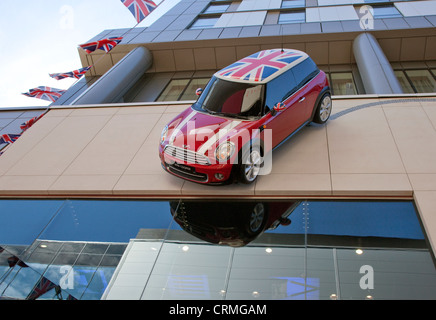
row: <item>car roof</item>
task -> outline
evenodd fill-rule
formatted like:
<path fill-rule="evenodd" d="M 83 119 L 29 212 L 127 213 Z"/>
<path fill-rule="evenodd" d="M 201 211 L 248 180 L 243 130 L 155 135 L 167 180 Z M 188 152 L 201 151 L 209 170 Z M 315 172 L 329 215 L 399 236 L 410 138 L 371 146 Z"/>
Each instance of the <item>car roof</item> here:
<path fill-rule="evenodd" d="M 230 81 L 256 84 L 260 84 L 268 82 L 306 59 L 309 56 L 304 52 L 292 49 L 269 49 L 260 51 L 237 61 L 230 65 L 216 72 L 214 77 Z"/>

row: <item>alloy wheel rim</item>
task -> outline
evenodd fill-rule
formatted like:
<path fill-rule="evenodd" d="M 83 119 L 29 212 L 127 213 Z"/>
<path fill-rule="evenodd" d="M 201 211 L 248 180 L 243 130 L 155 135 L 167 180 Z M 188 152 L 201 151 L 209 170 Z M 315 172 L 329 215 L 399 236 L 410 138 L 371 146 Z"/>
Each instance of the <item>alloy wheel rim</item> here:
<path fill-rule="evenodd" d="M 264 217 L 264 208 L 262 204 L 260 203 L 258 203 L 253 209 L 253 210 L 250 217 L 250 229 L 253 233 L 254 232 L 258 231 L 262 224 Z"/>
<path fill-rule="evenodd" d="M 332 105 L 330 96 L 326 95 L 322 101 L 320 109 L 320 118 L 322 121 L 326 121 L 329 117 L 331 112 Z"/>
<path fill-rule="evenodd" d="M 260 154 L 257 150 L 253 150 L 247 159 L 247 163 L 245 165 L 245 176 L 247 180 L 251 182 L 255 180 L 260 170 L 261 158 Z"/>

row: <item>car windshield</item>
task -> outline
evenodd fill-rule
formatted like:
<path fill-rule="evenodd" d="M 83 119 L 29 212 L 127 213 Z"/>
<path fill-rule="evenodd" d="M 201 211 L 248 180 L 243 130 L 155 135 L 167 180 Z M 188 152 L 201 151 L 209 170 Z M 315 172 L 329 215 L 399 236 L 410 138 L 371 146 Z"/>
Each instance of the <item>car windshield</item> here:
<path fill-rule="evenodd" d="M 264 93 L 264 85 L 255 85 L 251 84 L 227 81 L 213 77 L 198 100 L 193 107 L 197 110 L 219 115 L 237 118 L 248 119 L 259 117 L 262 111 L 262 105 Z"/>

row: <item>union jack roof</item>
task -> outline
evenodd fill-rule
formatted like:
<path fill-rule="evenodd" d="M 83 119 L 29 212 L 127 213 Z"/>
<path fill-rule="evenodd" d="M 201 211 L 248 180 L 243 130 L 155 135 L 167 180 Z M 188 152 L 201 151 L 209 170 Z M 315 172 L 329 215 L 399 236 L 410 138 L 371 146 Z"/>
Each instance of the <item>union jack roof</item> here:
<path fill-rule="evenodd" d="M 307 58 L 307 54 L 301 51 L 290 49 L 271 49 L 257 52 L 230 65 L 215 73 L 215 76 L 222 79 L 239 82 L 262 83 L 266 83 Z"/>

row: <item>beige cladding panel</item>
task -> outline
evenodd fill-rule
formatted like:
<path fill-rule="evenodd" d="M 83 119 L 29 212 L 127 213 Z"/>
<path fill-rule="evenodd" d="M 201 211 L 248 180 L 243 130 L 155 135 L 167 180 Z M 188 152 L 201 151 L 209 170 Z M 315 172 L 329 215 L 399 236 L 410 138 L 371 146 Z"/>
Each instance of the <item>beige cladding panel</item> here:
<path fill-rule="evenodd" d="M 147 137 L 150 132 L 161 115 L 159 114 L 134 114 L 130 115 L 114 115 L 92 140 L 74 160 L 65 171 L 65 175 L 109 174 L 122 174 L 127 167 L 131 160 Z"/>
<path fill-rule="evenodd" d="M 388 198 L 395 197 L 415 199 L 423 223 L 434 248 L 435 221 L 434 206 L 436 187 L 436 97 L 427 99 L 405 99 L 385 98 L 363 99 L 334 99 L 332 116 L 327 125 L 311 125 L 306 127 L 274 152 L 272 158 L 273 164 L 271 173 L 261 177 L 252 185 L 206 186 L 185 181 L 162 171 L 158 154 L 158 141 L 162 128 L 181 111 L 190 105 L 167 105 L 58 109 L 51 110 L 8 149 L 0 158 L 0 196 L 10 197 L 19 196 L 145 196 L 152 197 L 169 196 L 196 197 L 209 196 L 272 197 L 323 198 L 364 197 Z"/>
<path fill-rule="evenodd" d="M 331 172 L 343 174 L 347 173 L 352 174 L 382 174 L 405 173 L 403 163 L 383 110 L 380 106 L 373 106 L 343 116 L 330 122 L 327 128 L 330 157 Z M 337 113 L 344 109 L 338 108 Z"/>
<path fill-rule="evenodd" d="M 233 187 L 207 188 L 170 176 L 161 168 L 157 150 L 161 128 L 189 105 L 167 105 L 58 109 L 51 110 L 0 157 L 0 193 L 19 192 L 22 180 L 22 190 L 27 190 L 29 185 L 26 181 L 35 177 L 44 182 L 36 189 L 53 194 L 64 192 L 106 194 L 137 194 L 152 195 L 156 193 L 195 194 L 214 194 L 217 190 L 224 195 L 234 195 L 234 192 L 262 196 L 280 195 L 297 196 L 309 195 L 314 196 L 363 196 L 411 196 L 414 189 L 425 190 L 432 189 L 436 184 L 426 174 L 436 175 L 436 103 L 431 101 L 381 99 L 335 99 L 332 117 L 325 126 L 310 125 L 302 130 L 273 153 L 272 174 L 259 177 L 258 181 L 248 188 Z M 147 176 L 161 183 L 146 185 Z"/>
<path fill-rule="evenodd" d="M 71 163 L 83 150 L 110 118 L 111 117 L 110 116 L 91 116 L 67 117 L 55 128 L 46 136 L 39 141 L 35 141 L 33 136 L 29 134 L 28 138 L 38 145 L 20 159 L 16 163 L 7 173 L 9 175 L 25 175 L 29 176 L 36 175 L 60 175 L 66 170 Z M 48 122 L 42 122 L 37 125 L 44 125 Z"/>

